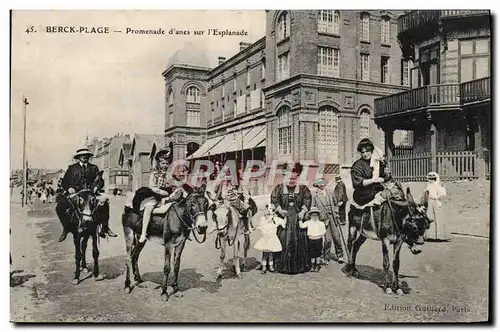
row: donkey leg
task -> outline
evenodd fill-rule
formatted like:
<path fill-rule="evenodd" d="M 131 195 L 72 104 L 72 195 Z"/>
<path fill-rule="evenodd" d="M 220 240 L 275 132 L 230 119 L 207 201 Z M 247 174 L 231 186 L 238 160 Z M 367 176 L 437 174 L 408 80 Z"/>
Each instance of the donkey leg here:
<path fill-rule="evenodd" d="M 127 290 L 128 288 L 129 294 L 132 290 L 130 279 L 130 273 L 132 269 L 132 249 L 134 240 L 134 236 L 133 231 L 131 228 L 127 227 L 124 226 L 124 233 L 126 248 L 126 254 L 127 252 L 126 261 L 126 272 L 124 289 Z"/>
<path fill-rule="evenodd" d="M 353 242 L 352 248 L 351 259 L 352 257 L 351 275 L 356 278 L 359 276 L 359 272 L 356 268 L 356 258 L 360 248 L 366 240 L 366 237 L 360 234 L 356 241 Z"/>
<path fill-rule="evenodd" d="M 220 250 L 221 250 L 219 266 L 218 266 L 216 274 L 216 278 L 217 280 L 221 278 L 224 267 L 227 244 L 227 238 L 222 238 L 221 241 L 221 245 Z"/>
<path fill-rule="evenodd" d="M 399 277 L 398 272 L 399 274 L 400 260 L 400 251 L 402 246 L 402 242 L 397 242 L 399 243 L 394 244 L 393 257 L 393 265 L 394 279 L 394 283 L 393 287 L 396 292 L 397 295 L 403 295 L 404 293 L 399 284 Z"/>
<path fill-rule="evenodd" d="M 162 291 L 161 296 L 161 300 L 165 302 L 168 301 L 169 297 L 167 290 L 168 284 L 168 279 L 171 267 L 170 265 L 171 253 L 172 248 L 171 247 L 171 242 L 167 242 L 164 247 L 164 264 L 163 273 L 164 271 L 163 278 L 161 287 Z"/>
<path fill-rule="evenodd" d="M 179 288 L 178 287 L 178 276 L 180 268 L 181 257 L 185 244 L 186 240 L 183 240 L 180 244 L 175 247 L 174 252 L 174 269 L 173 282 L 171 286 L 172 286 L 173 290 L 170 296 L 178 292 Z"/>
<path fill-rule="evenodd" d="M 97 233 L 92 235 L 93 254 L 94 264 L 93 272 L 94 278 L 96 281 L 100 281 L 106 278 L 103 274 L 100 274 L 99 267 L 99 253 L 100 255 L 98 244 L 98 237 Z"/>
<path fill-rule="evenodd" d="M 132 257 L 132 264 L 134 276 L 134 286 L 139 284 L 143 282 L 139 269 L 138 262 L 140 254 L 144 247 L 146 243 L 147 242 L 140 243 L 139 241 L 135 240 L 135 245 L 133 246 Z"/>
<path fill-rule="evenodd" d="M 239 254 L 241 242 L 239 237 L 233 246 L 234 262 L 235 271 L 236 275 L 237 278 L 240 279 L 242 278 L 242 274 L 240 268 L 240 259 Z"/>
<path fill-rule="evenodd" d="M 76 233 L 73 237 L 75 249 L 75 272 L 73 282 L 74 286 L 75 285 L 79 284 L 80 280 L 80 267 L 81 255 L 80 240 L 80 236 Z"/>
<path fill-rule="evenodd" d="M 242 272 L 246 272 L 247 270 L 247 257 L 250 244 L 250 235 L 248 234 L 244 234 L 243 254 L 243 257 L 241 265 L 241 270 Z"/>
<path fill-rule="evenodd" d="M 383 265 L 384 273 L 384 283 L 382 286 L 386 294 L 391 294 L 392 292 L 391 286 L 392 282 L 392 277 L 389 270 L 390 268 L 390 263 L 389 250 L 390 242 L 388 238 L 384 237 L 382 240 Z"/>
<path fill-rule="evenodd" d="M 83 273 L 88 273 L 88 270 L 86 262 L 86 252 L 88 243 L 89 235 L 88 237 L 87 235 L 83 237 L 81 241 L 81 271 L 83 271 Z"/>

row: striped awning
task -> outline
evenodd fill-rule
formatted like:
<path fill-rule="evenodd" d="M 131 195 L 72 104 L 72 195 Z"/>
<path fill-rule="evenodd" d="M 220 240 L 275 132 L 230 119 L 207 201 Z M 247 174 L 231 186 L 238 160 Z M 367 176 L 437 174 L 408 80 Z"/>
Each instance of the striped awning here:
<path fill-rule="evenodd" d="M 214 146 L 208 151 L 211 155 L 215 155 L 220 154 L 227 152 L 230 152 L 226 149 L 234 143 L 234 134 L 227 134 L 221 137 L 223 138 Z"/>
<path fill-rule="evenodd" d="M 253 128 L 257 130 L 253 136 L 249 135 L 249 137 L 247 141 L 246 141 L 244 145 L 244 149 L 252 149 L 256 147 L 263 141 L 264 141 L 264 145 L 265 147 L 266 131 L 266 126 L 264 125 Z"/>
<path fill-rule="evenodd" d="M 195 159 L 203 157 L 208 155 L 208 151 L 222 140 L 224 138 L 222 136 L 209 139 L 196 151 L 191 155 L 186 158 L 186 159 L 190 160 L 191 159 Z"/>

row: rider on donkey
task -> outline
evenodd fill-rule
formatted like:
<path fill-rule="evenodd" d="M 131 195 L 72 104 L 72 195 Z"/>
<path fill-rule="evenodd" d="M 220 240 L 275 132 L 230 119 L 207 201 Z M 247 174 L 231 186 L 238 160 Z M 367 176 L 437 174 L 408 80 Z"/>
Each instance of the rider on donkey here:
<path fill-rule="evenodd" d="M 147 229 L 150 221 L 153 215 L 161 215 L 166 213 L 172 202 L 177 201 L 183 197 L 184 191 L 189 191 L 188 185 L 184 183 L 183 178 L 187 169 L 185 165 L 179 165 L 173 170 L 171 178 L 169 175 L 168 169 L 170 165 L 170 150 L 160 150 L 155 156 L 156 166 L 156 170 L 150 175 L 148 192 L 141 193 L 142 188 L 137 191 L 136 196 L 140 201 L 139 210 L 143 211 L 143 223 L 142 232 L 139 241 L 142 243 L 146 241 Z M 138 203 L 135 201 L 134 206 Z M 150 194 L 156 194 L 155 196 Z"/>
<path fill-rule="evenodd" d="M 96 187 L 92 188 L 91 187 L 99 173 L 99 168 L 95 165 L 90 163 L 89 160 L 93 155 L 87 148 L 77 150 L 73 158 L 79 161 L 69 166 L 61 182 L 61 188 L 65 191 L 58 198 L 58 203 L 56 207 L 56 212 L 63 227 L 63 231 L 58 241 L 61 242 L 65 240 L 69 231 L 70 216 L 72 212 L 68 196 L 74 194 L 83 189 L 92 189 L 96 194 L 99 202 L 98 211 L 102 224 L 102 228 L 99 235 L 104 238 L 107 235 L 111 237 L 118 237 L 109 227 L 109 200 L 107 196 L 99 193 L 104 186 L 104 179 L 100 180 Z"/>
<path fill-rule="evenodd" d="M 219 182 L 215 188 L 217 195 L 218 200 L 222 200 L 229 203 L 229 205 L 235 209 L 241 216 L 245 229 L 244 233 L 247 234 L 251 233 L 253 230 L 251 226 L 251 220 L 253 213 L 252 209 L 249 203 L 249 198 L 245 196 L 239 185 L 234 185 L 231 180 L 226 180 L 226 174 L 220 175 L 225 178 Z"/>

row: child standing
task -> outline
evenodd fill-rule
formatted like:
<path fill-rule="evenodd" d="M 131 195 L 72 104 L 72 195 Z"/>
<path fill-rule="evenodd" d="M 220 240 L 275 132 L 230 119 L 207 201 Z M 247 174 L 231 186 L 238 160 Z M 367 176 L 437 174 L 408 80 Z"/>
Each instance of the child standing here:
<path fill-rule="evenodd" d="M 299 224 L 300 228 L 307 228 L 308 244 L 309 257 L 310 257 L 312 265 L 311 272 L 318 272 L 321 267 L 321 257 L 323 249 L 324 237 L 326 233 L 326 227 L 324 222 L 320 221 L 320 210 L 316 207 L 312 207 L 308 213 L 309 220 L 303 222 L 299 219 Z"/>
<path fill-rule="evenodd" d="M 262 274 L 267 273 L 267 267 L 269 264 L 269 271 L 274 273 L 273 258 L 273 253 L 277 252 L 281 252 L 282 248 L 281 244 L 277 236 L 277 227 L 281 226 L 285 229 L 285 220 L 277 216 L 274 212 L 275 208 L 273 204 L 268 204 L 264 215 L 261 219 L 260 224 L 257 228 L 261 231 L 261 237 L 254 246 L 255 249 L 262 251 Z"/>

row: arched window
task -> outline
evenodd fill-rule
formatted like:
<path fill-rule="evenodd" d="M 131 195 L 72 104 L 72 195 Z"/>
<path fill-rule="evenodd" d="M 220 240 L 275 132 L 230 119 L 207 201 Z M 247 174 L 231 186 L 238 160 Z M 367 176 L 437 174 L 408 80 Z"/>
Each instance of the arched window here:
<path fill-rule="evenodd" d="M 200 92 L 198 88 L 193 86 L 191 87 L 189 87 L 186 92 L 187 96 L 187 102 L 194 103 L 200 103 Z"/>
<path fill-rule="evenodd" d="M 288 37 L 290 33 L 290 18 L 288 12 L 283 12 L 280 16 L 278 20 L 278 24 L 277 29 L 278 30 L 277 39 L 278 42 Z"/>
<path fill-rule="evenodd" d="M 290 109 L 288 106 L 281 106 L 277 113 L 278 121 L 278 151 L 280 155 L 287 155 L 292 153 L 292 131 Z"/>
<path fill-rule="evenodd" d="M 361 17 L 361 40 L 369 42 L 370 36 L 370 15 L 367 13 L 362 13 L 360 19 Z"/>
<path fill-rule="evenodd" d="M 386 16 L 382 18 L 381 23 L 381 43 L 386 45 L 390 45 L 390 37 L 391 33 L 390 28 L 390 18 Z"/>
<path fill-rule="evenodd" d="M 326 106 L 319 109 L 319 138 L 317 143 L 318 145 L 318 156 L 320 160 L 328 161 L 330 163 L 338 163 L 338 151 L 339 147 L 338 132 L 338 114 L 336 109 L 330 106 Z"/>
<path fill-rule="evenodd" d="M 320 10 L 318 18 L 318 32 L 330 33 L 335 34 L 339 34 L 339 30 L 340 12 L 337 10 Z"/>
<path fill-rule="evenodd" d="M 370 115 L 369 111 L 365 109 L 361 112 L 360 117 L 360 139 L 367 138 L 371 137 L 370 136 Z"/>
<path fill-rule="evenodd" d="M 173 90 L 171 89 L 169 89 L 168 96 L 168 104 L 169 106 L 173 105 L 174 101 L 174 99 Z"/>

